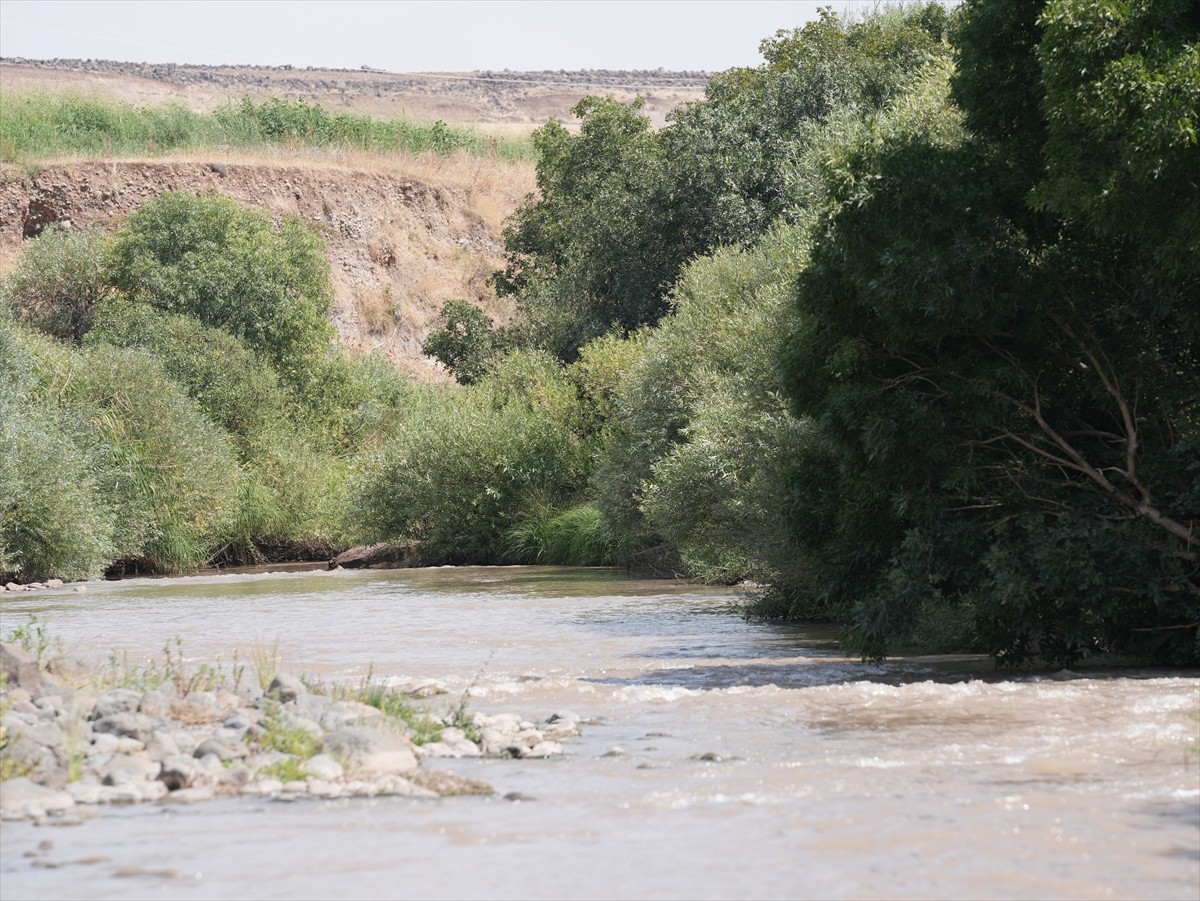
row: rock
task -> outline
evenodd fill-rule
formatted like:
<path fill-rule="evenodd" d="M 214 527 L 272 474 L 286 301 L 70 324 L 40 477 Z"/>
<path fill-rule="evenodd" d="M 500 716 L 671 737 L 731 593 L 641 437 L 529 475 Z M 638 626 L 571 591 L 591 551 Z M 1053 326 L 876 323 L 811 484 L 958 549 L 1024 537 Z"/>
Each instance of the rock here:
<path fill-rule="evenodd" d="M 78 593 L 82 593 L 87 591 L 87 585 L 82 584 L 75 586 L 72 590 Z"/>
<path fill-rule="evenodd" d="M 155 717 L 165 717 L 171 715 L 173 705 L 178 699 L 177 693 L 171 688 L 163 686 L 144 693 L 139 700 L 137 711 Z"/>
<path fill-rule="evenodd" d="M 344 774 L 344 767 L 331 757 L 325 754 L 319 754 L 302 763 L 301 769 L 308 775 L 317 780 L 332 781 L 340 779 Z"/>
<path fill-rule="evenodd" d="M 356 774 L 405 775 L 417 769 L 418 763 L 410 741 L 397 735 L 363 727 L 351 727 L 334 731 L 326 735 L 323 741 L 323 750 L 327 753 L 349 760 L 351 771 Z"/>
<path fill-rule="evenodd" d="M 271 682 L 267 690 L 267 695 L 282 703 L 296 700 L 300 696 L 307 694 L 307 690 L 299 678 L 285 674 L 278 674 Z"/>
<path fill-rule="evenodd" d="M 257 725 L 256 721 L 249 716 L 246 712 L 239 711 L 230 714 L 222 722 L 222 727 L 237 733 L 240 740 L 246 733 L 254 729 Z"/>
<path fill-rule="evenodd" d="M 320 723 L 323 730 L 334 731 L 341 728 L 354 725 L 359 719 L 358 714 L 350 709 L 346 702 L 333 703 L 321 716 Z"/>
<path fill-rule="evenodd" d="M 61 579 L 51 578 L 45 582 L 46 587 L 52 589 L 56 589 L 64 587 L 64 583 Z"/>
<path fill-rule="evenodd" d="M 218 785 L 237 789 L 252 781 L 254 777 L 253 772 L 243 763 L 238 762 L 224 769 L 217 777 Z"/>
<path fill-rule="evenodd" d="M 55 717 L 61 712 L 64 703 L 61 695 L 50 695 L 44 694 L 33 702 L 35 708 L 41 713 L 51 718 Z"/>
<path fill-rule="evenodd" d="M 199 737 L 192 733 L 185 730 L 175 730 L 169 732 L 163 733 L 173 739 L 179 750 L 179 753 L 186 755 L 192 755 L 199 742 Z"/>
<path fill-rule="evenodd" d="M 244 760 L 245 765 L 256 772 L 268 767 L 276 766 L 277 764 L 296 759 L 294 755 L 278 751 L 272 750 L 256 754 Z"/>
<path fill-rule="evenodd" d="M 85 777 L 85 779 L 68 784 L 65 789 L 78 804 L 95 804 L 99 803 L 102 786 L 94 777 Z"/>
<path fill-rule="evenodd" d="M 172 718 L 187 724 L 209 724 L 222 721 L 236 707 L 236 700 L 232 705 L 213 692 L 192 692 L 171 703 L 170 713 Z"/>
<path fill-rule="evenodd" d="M 328 569 L 375 567 L 393 565 L 403 565 L 410 559 L 418 546 L 417 542 L 408 541 L 396 543 L 384 543 L 367 546 L 359 546 L 348 549 L 332 559 L 329 564 Z"/>
<path fill-rule="evenodd" d="M 504 794 L 503 799 L 512 802 L 525 802 L 537 800 L 536 797 L 528 795 L 524 793 L 515 791 Z"/>
<path fill-rule="evenodd" d="M 44 689 L 41 671 L 36 657 L 16 644 L 0 643 L 0 667 L 6 678 L 6 685 L 10 688 L 24 689 L 31 696 L 40 695 Z"/>
<path fill-rule="evenodd" d="M 99 720 L 110 717 L 119 713 L 133 713 L 138 712 L 142 697 L 141 693 L 126 689 L 116 689 L 103 694 L 98 698 L 90 716 L 91 720 Z"/>
<path fill-rule="evenodd" d="M 164 757 L 160 763 L 159 780 L 166 786 L 169 791 L 176 791 L 191 788 L 198 783 L 205 783 L 208 779 L 207 774 L 193 757 L 189 757 L 181 754 L 172 754 Z"/>
<path fill-rule="evenodd" d="M 181 752 L 177 743 L 170 733 L 161 730 L 153 733 L 146 745 L 145 750 L 148 758 L 155 761 L 161 761 L 171 756 L 180 756 Z"/>
<path fill-rule="evenodd" d="M 21 703 L 26 704 L 32 704 L 32 697 L 29 691 L 22 688 L 14 687 L 7 687 L 6 696 L 9 704 L 13 705 Z"/>
<path fill-rule="evenodd" d="M 544 759 L 553 756 L 561 755 L 563 751 L 562 745 L 554 741 L 542 741 L 525 751 L 521 756 L 528 759 Z"/>
<path fill-rule="evenodd" d="M 158 722 L 153 718 L 143 714 L 127 712 L 123 712 L 100 718 L 93 722 L 93 730 L 97 733 L 108 733 L 119 737 L 128 737 L 144 743 L 152 735 Z"/>
<path fill-rule="evenodd" d="M 179 803 L 194 803 L 202 801 L 212 800 L 215 796 L 215 788 L 210 785 L 199 786 L 184 788 L 169 793 L 163 800 Z"/>
<path fill-rule="evenodd" d="M 117 736 L 106 733 L 93 733 L 92 740 L 90 748 L 88 752 L 90 756 L 109 755 L 116 753 L 119 745 L 119 740 Z"/>
<path fill-rule="evenodd" d="M 284 787 L 282 782 L 277 779 L 269 778 L 247 783 L 241 790 L 242 795 L 255 796 L 263 796 L 274 795 L 282 792 Z"/>
<path fill-rule="evenodd" d="M 287 716 L 287 725 L 292 728 L 300 729 L 306 732 L 315 738 L 320 739 L 324 736 L 325 730 L 318 723 L 307 717 L 295 715 Z"/>
<path fill-rule="evenodd" d="M 37 783 L 57 789 L 63 788 L 68 782 L 65 756 L 31 738 L 28 734 L 23 734 L 8 743 L 3 754 L 20 768 L 16 771 L 28 776 Z M 47 726 L 52 724 L 41 724 Z"/>
<path fill-rule="evenodd" d="M 202 758 L 210 754 L 215 755 L 220 761 L 227 761 L 249 757 L 249 749 L 241 742 L 213 737 L 200 742 L 193 752 L 193 757 Z"/>
<path fill-rule="evenodd" d="M 0 782 L 0 816 L 5 819 L 40 818 L 50 814 L 60 814 L 76 805 L 74 798 L 67 792 L 44 787 L 25 777 L 18 777 Z"/>
<path fill-rule="evenodd" d="M 375 779 L 371 781 L 368 793 L 372 795 L 394 795 L 417 798 L 438 798 L 437 793 L 429 789 L 417 785 L 405 777 L 396 775 L 386 775 Z"/>
<path fill-rule="evenodd" d="M 134 785 L 141 789 L 141 784 L 155 780 L 160 776 L 161 764 L 145 758 L 121 755 L 99 768 L 98 775 L 103 786 L 121 786 Z"/>
<path fill-rule="evenodd" d="M 318 797 L 331 798 L 340 796 L 343 792 L 342 786 L 337 783 L 315 778 L 309 778 L 307 785 L 307 790 L 308 794 Z"/>
<path fill-rule="evenodd" d="M 467 795 L 494 795 L 494 788 L 486 782 L 458 774 L 439 770 L 421 769 L 411 777 L 411 781 L 417 786 L 433 792 L 440 797 Z"/>
<path fill-rule="evenodd" d="M 134 783 L 117 786 L 101 786 L 97 795 L 97 804 L 128 804 L 137 803 L 145 799 L 140 787 Z"/>

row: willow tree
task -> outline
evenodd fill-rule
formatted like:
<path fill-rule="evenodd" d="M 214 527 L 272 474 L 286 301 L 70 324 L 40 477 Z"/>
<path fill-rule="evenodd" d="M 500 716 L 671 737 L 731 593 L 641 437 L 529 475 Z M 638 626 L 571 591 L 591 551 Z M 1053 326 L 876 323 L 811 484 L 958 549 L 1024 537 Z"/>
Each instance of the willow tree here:
<path fill-rule="evenodd" d="M 1066 663 L 1098 647 L 1170 660 L 1196 659 L 1200 601 L 1200 286 L 1195 221 L 1200 173 L 1197 44 L 1200 21 L 1195 5 L 1169 0 L 1135 6 L 1103 0 L 1057 0 L 1051 3 L 980 0 L 966 4 L 955 40 L 959 60 L 948 90 L 938 73 L 833 153 L 826 167 L 827 201 L 811 264 L 796 290 L 800 323 L 783 360 L 795 412 L 816 422 L 820 434 L 795 461 L 788 506 L 795 537 L 814 565 L 815 588 L 846 621 L 864 653 L 872 656 L 929 621 L 954 621 L 965 643 L 982 642 L 1003 662 L 1036 656 Z"/>

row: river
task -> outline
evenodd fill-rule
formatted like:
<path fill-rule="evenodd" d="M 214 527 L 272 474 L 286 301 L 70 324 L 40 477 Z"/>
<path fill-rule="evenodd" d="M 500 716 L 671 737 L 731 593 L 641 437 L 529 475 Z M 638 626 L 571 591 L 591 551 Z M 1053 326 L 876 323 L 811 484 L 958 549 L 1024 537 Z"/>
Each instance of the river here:
<path fill-rule="evenodd" d="M 472 710 L 519 713 L 531 719 L 568 709 L 589 722 L 560 759 L 437 761 L 437 765 L 488 780 L 497 795 L 432 801 L 395 798 L 286 802 L 252 799 L 112 808 L 76 827 L 52 828 L 11 821 L 0 826 L 0 883 L 5 901 L 21 898 L 1182 898 L 1200 897 L 1200 680 L 1195 672 L 1000 672 L 976 658 L 914 658 L 869 665 L 841 656 L 832 633 L 821 627 L 746 622 L 733 591 L 634 579 L 610 571 L 515 567 L 240 574 L 90 584 L 87 592 L 51 591 L 3 598 L 3 632 L 36 615 L 68 655 L 100 664 L 115 647 L 135 660 L 158 655 L 176 636 L 191 663 L 245 661 L 277 645 L 284 670 L 334 680 L 374 676 L 439 683 L 450 691 L 432 705 L 468 696 Z M 61 868 L 36 867 L 27 853 L 47 839 Z M 533 800 L 504 800 L 513 791 Z"/>

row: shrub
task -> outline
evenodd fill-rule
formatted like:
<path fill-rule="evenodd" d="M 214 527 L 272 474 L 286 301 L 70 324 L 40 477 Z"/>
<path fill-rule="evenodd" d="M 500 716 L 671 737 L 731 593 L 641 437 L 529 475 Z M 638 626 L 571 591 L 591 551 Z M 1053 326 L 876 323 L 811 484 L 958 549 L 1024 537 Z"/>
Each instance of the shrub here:
<path fill-rule="evenodd" d="M 112 281 L 132 299 L 169 312 L 190 315 L 206 325 L 230 333 L 267 358 L 286 381 L 305 394 L 318 388 L 319 367 L 335 334 L 326 317 L 333 303 L 329 267 L 322 255 L 322 242 L 302 221 L 286 218 L 276 230 L 267 214 L 244 207 L 222 196 L 197 197 L 181 193 L 166 193 L 138 208 L 114 239 Z"/>
<path fill-rule="evenodd" d="M 240 468 L 230 442 L 167 376 L 159 363 L 141 352 L 98 344 L 72 352 L 45 342 L 32 348 L 39 383 L 31 399 L 69 423 L 83 451 L 97 459 L 96 483 L 115 513 L 114 555 L 158 569 L 186 568 L 203 563 L 235 501 Z"/>
<path fill-rule="evenodd" d="M 518 523 L 506 532 L 503 541 L 503 559 L 513 563 L 582 566 L 611 566 L 617 561 L 620 550 L 620 540 L 610 527 L 600 510 L 591 505 L 577 505 L 561 511 L 545 503 L 530 502 L 521 514 Z"/>
<path fill-rule="evenodd" d="M 464 300 L 450 300 L 443 306 L 439 316 L 440 327 L 429 334 L 422 346 L 422 353 L 435 358 L 449 371 L 460 384 L 468 385 L 480 380 L 485 374 L 498 349 L 498 337 L 487 314 Z"/>
<path fill-rule="evenodd" d="M 275 370 L 257 356 L 240 340 L 227 332 L 207 326 L 191 316 L 165 312 L 143 304 L 117 303 L 109 305 L 99 317 L 88 339 L 88 345 L 102 344 L 142 350 L 157 359 L 168 376 L 182 387 L 212 421 L 244 440 L 284 417 L 291 398 L 281 386 Z"/>
<path fill-rule="evenodd" d="M 85 579 L 100 576 L 114 555 L 114 531 L 113 510 L 105 503 L 93 471 L 98 460 L 74 443 L 53 417 L 30 407 L 0 400 L 0 572 L 28 581 L 48 578 Z"/>
<path fill-rule="evenodd" d="M 43 232 L 41 236 L 25 243 L 17 268 L 5 282 L 3 291 L 5 299 L 21 319 L 57 338 L 80 343 L 91 327 L 98 310 L 113 291 L 106 277 L 108 237 L 98 228 L 73 230 L 56 227 Z"/>
<path fill-rule="evenodd" d="M 572 387 L 552 361 L 520 354 L 479 385 L 452 392 L 429 391 L 382 449 L 361 468 L 352 492 L 351 507 L 361 513 L 359 527 L 369 539 L 416 539 L 422 543 L 421 557 L 427 561 L 494 562 L 502 558 L 501 536 L 518 521 L 524 506 L 535 496 L 560 504 L 581 488 L 587 472 L 587 452 L 568 422 L 577 412 Z"/>

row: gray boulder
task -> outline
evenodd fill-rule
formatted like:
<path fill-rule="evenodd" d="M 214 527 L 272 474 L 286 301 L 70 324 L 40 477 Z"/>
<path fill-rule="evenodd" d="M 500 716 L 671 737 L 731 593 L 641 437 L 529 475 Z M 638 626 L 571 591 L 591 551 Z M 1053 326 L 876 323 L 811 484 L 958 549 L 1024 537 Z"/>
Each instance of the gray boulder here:
<path fill-rule="evenodd" d="M 44 688 L 41 671 L 36 657 L 16 644 L 0 643 L 0 668 L 6 676 L 6 685 L 10 688 L 22 688 L 32 696 L 40 695 Z"/>
<path fill-rule="evenodd" d="M 349 761 L 351 772 L 357 776 L 363 774 L 388 775 L 405 775 L 417 770 L 418 762 L 411 742 L 407 739 L 397 735 L 363 727 L 351 727 L 337 730 L 326 735 L 323 744 L 323 749 L 326 753 Z"/>

